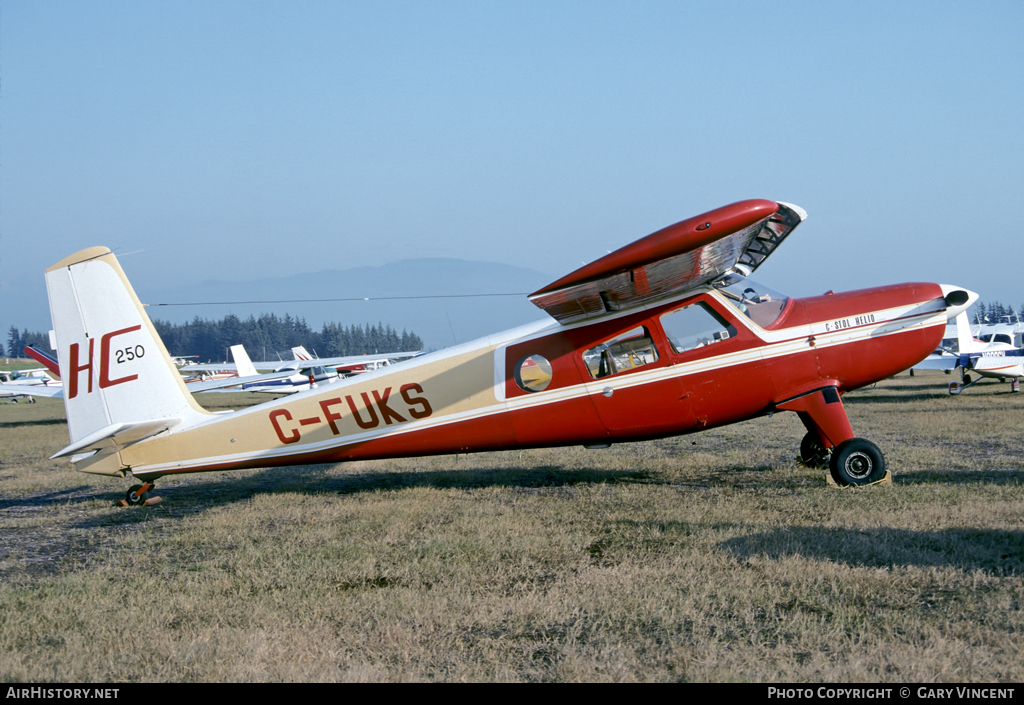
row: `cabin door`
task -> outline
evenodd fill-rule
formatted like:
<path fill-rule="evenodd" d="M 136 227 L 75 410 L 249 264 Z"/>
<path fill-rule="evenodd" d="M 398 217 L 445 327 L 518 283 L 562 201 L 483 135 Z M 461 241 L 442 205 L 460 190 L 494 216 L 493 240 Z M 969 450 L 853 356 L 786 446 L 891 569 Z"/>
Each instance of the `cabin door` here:
<path fill-rule="evenodd" d="M 682 432 L 696 424 L 689 399 L 676 378 L 665 354 L 666 342 L 657 328 L 648 324 L 634 327 L 585 350 L 582 357 L 589 396 L 603 425 L 612 437 L 648 437 Z"/>

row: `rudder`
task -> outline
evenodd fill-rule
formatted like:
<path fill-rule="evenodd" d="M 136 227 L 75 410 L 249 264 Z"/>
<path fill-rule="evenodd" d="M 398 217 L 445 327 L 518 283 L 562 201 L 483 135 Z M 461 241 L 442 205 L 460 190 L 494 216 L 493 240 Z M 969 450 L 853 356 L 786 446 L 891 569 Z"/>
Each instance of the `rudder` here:
<path fill-rule="evenodd" d="M 258 373 L 245 350 L 244 345 L 240 344 L 229 347 L 231 354 L 236 366 L 236 372 L 238 377 L 256 376 Z"/>

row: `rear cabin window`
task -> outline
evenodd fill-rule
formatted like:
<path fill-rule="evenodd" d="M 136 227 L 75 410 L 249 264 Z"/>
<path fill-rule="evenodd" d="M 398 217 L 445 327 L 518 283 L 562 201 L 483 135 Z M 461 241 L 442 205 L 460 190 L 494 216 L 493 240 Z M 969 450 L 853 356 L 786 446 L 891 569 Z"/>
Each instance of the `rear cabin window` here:
<path fill-rule="evenodd" d="M 696 303 L 663 315 L 660 320 L 671 346 L 676 353 L 680 353 L 710 345 L 734 337 L 736 333 L 736 329 L 704 303 Z"/>
<path fill-rule="evenodd" d="M 658 360 L 657 350 L 646 327 L 640 326 L 585 351 L 582 357 L 592 377 L 598 379 L 650 364 Z"/>
<path fill-rule="evenodd" d="M 514 372 L 514 378 L 518 386 L 526 392 L 539 392 L 545 390 L 549 385 L 553 377 L 551 363 L 541 355 L 533 354 L 522 359 L 517 365 Z"/>

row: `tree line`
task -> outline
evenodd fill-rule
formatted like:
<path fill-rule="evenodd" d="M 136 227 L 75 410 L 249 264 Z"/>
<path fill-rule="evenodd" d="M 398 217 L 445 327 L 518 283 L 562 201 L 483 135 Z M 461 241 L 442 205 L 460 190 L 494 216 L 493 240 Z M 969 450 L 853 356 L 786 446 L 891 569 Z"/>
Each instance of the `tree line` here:
<path fill-rule="evenodd" d="M 1024 303 L 1015 311 L 1012 305 L 1006 306 L 997 301 L 987 304 L 983 301 L 979 300 L 976 305 L 977 316 L 971 316 L 972 323 L 979 321 L 994 323 L 999 322 L 1003 316 L 1009 316 L 1012 323 L 1016 322 L 1018 315 L 1024 314 Z"/>
<path fill-rule="evenodd" d="M 334 322 L 325 323 L 319 332 L 311 329 L 304 319 L 285 314 L 282 318 L 270 313 L 243 319 L 231 314 L 218 321 L 196 317 L 190 322 L 179 324 L 158 320 L 152 321 L 171 356 L 196 356 L 202 361 L 228 361 L 228 350 L 232 345 L 243 344 L 252 359 L 276 359 L 279 352 L 284 359 L 290 359 L 290 349 L 300 345 L 320 357 L 331 357 L 421 350 L 424 344 L 417 334 L 404 330 L 400 333 L 384 323 L 345 326 Z M 49 334 L 17 330 L 13 325 L 8 333 L 7 350 L 10 357 L 24 357 L 23 350 L 29 344 L 49 351 Z M 0 344 L 0 355 L 5 354 Z"/>
<path fill-rule="evenodd" d="M 45 351 L 50 351 L 50 345 L 48 333 L 42 332 L 31 332 L 26 329 L 19 332 L 15 326 L 11 326 L 8 333 L 6 354 L 3 344 L 0 342 L 0 356 L 15 357 L 13 358 L 25 357 L 23 352 L 24 348 L 30 345 Z"/>

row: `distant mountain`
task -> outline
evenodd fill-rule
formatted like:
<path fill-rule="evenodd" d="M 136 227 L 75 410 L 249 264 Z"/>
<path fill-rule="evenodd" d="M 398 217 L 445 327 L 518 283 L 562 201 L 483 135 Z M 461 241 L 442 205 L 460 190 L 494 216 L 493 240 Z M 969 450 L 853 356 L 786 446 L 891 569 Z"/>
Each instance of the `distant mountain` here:
<path fill-rule="evenodd" d="M 265 312 L 303 317 L 312 328 L 319 329 L 325 321 L 335 321 L 344 325 L 383 322 L 400 332 L 404 329 L 419 335 L 428 349 L 438 349 L 547 317 L 524 296 L 557 278 L 538 271 L 497 263 L 444 258 L 426 258 L 401 261 L 377 267 L 360 267 L 343 270 L 326 270 L 305 274 L 240 282 L 205 281 L 195 285 L 151 289 L 142 282 L 132 282 L 141 300 L 148 305 L 151 318 L 180 323 L 197 317 L 218 319 L 231 312 L 243 318 Z M 245 302 L 247 301 L 305 300 L 297 303 L 275 303 L 162 306 L 167 303 Z M 378 297 L 422 297 L 413 299 L 373 300 Z M 460 298 L 423 298 L 457 294 Z M 358 297 L 358 301 L 321 301 Z M 516 296 L 484 296 L 512 293 Z M 249 351 L 258 356 L 262 351 Z"/>

